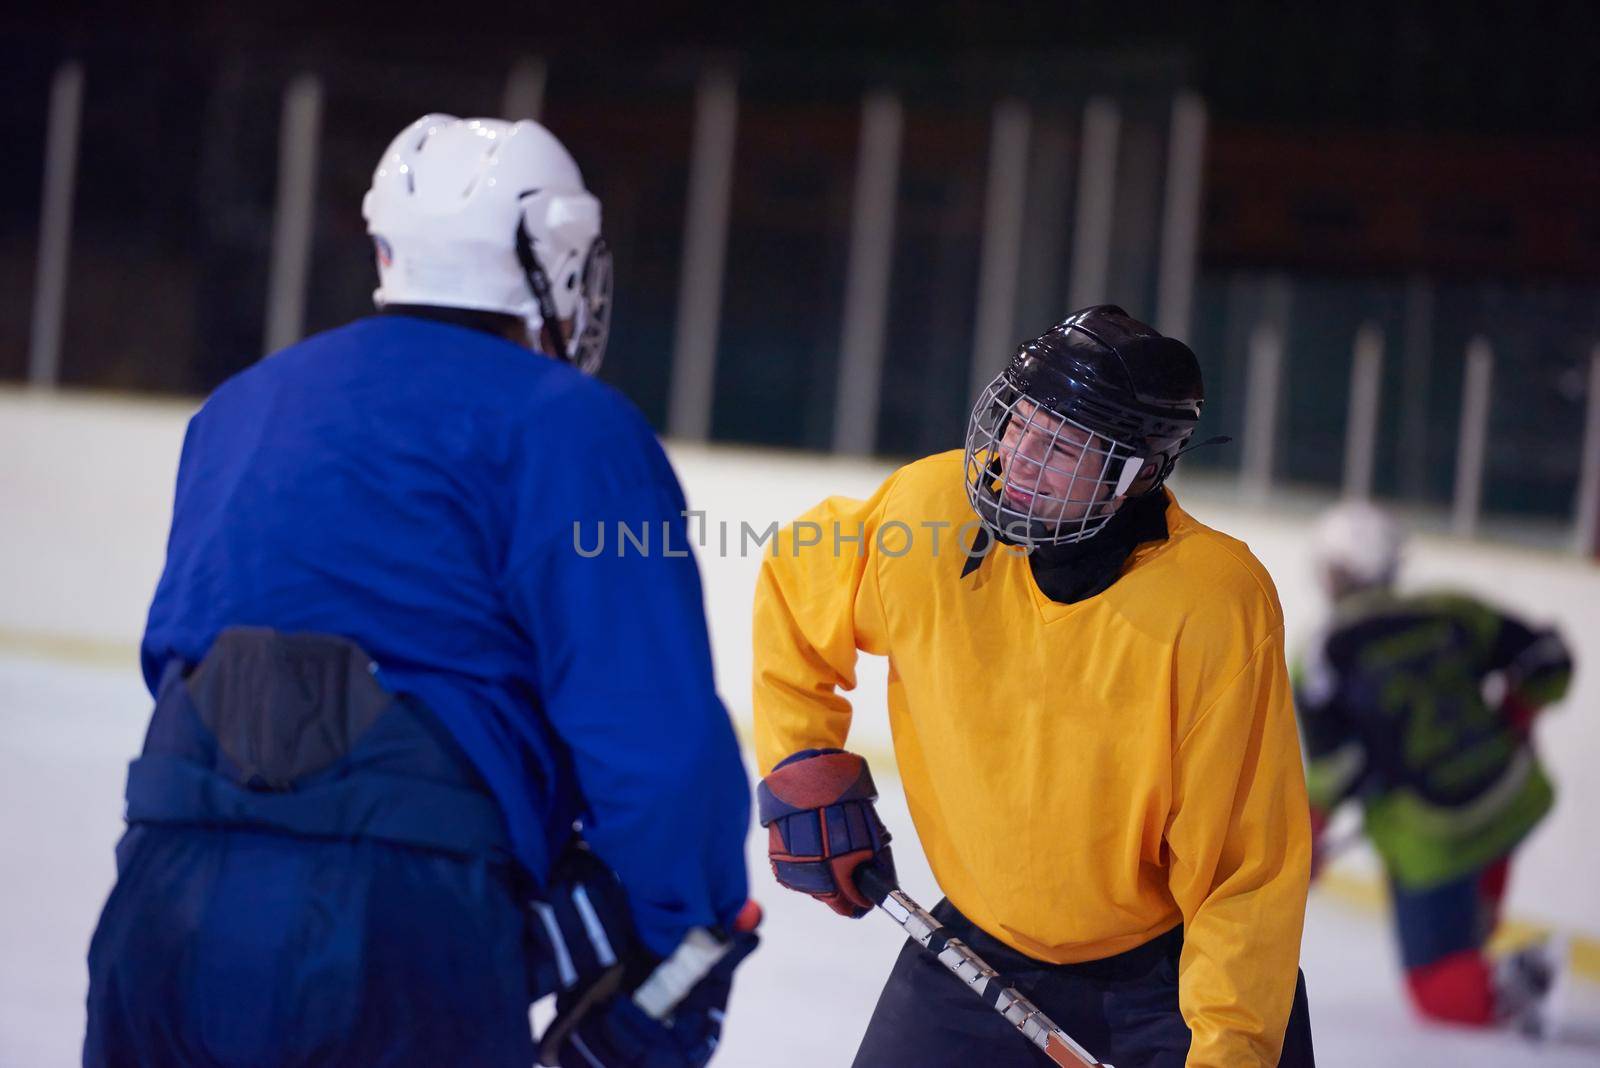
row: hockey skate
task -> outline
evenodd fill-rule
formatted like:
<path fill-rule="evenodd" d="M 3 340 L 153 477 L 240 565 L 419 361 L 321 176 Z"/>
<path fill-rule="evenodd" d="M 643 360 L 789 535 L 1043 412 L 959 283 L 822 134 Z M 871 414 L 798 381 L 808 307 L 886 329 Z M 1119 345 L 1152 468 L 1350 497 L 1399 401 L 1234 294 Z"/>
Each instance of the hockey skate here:
<path fill-rule="evenodd" d="M 1532 1040 L 1543 1042 L 1558 1039 L 1561 1020 L 1561 1002 L 1568 970 L 1569 947 L 1566 939 L 1559 935 L 1552 935 L 1504 955 L 1496 964 L 1494 979 L 1498 1015 L 1505 1026 Z"/>

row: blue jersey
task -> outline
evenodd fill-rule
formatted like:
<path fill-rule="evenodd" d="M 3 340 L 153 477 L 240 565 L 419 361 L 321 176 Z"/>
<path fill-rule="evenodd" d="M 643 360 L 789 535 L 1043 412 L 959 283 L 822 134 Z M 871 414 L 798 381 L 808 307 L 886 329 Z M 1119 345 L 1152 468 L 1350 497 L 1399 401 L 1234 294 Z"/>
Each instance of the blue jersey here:
<path fill-rule="evenodd" d="M 748 894 L 742 847 L 748 824 L 748 787 L 731 724 L 715 692 L 699 577 L 686 543 L 683 496 L 663 451 L 641 414 L 611 389 L 561 363 L 474 329 L 412 317 L 381 315 L 318 335 L 258 362 L 217 389 L 191 421 L 183 447 L 165 570 L 151 607 L 142 649 L 143 671 L 153 693 L 167 660 L 199 661 L 222 628 L 236 625 L 338 634 L 356 641 L 377 662 L 385 686 L 423 701 L 451 731 L 496 796 L 519 862 L 540 881 L 578 819 L 586 839 L 626 885 L 644 941 L 668 953 L 691 926 L 730 923 Z"/>

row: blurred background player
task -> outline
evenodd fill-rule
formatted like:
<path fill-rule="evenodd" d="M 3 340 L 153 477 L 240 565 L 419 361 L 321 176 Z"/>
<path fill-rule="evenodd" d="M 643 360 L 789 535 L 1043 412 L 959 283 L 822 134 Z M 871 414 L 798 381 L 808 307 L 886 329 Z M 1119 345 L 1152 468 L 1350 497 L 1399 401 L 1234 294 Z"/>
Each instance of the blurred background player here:
<path fill-rule="evenodd" d="M 682 546 L 684 497 L 657 441 L 633 406 L 591 377 L 604 352 L 612 291 L 598 205 L 565 148 L 541 125 L 429 115 L 403 130 L 382 156 L 363 206 L 379 265 L 378 315 L 312 337 L 254 365 L 219 388 L 188 425 L 167 554 L 141 649 L 145 678 L 157 701 L 142 756 L 131 767 L 118 879 L 92 943 L 85 1064 L 531 1064 L 530 1001 L 559 988 L 559 1017 L 539 1049 L 541 1064 L 702 1065 L 715 1047 L 733 966 L 755 946 L 744 907 L 748 788 L 731 725 L 714 690 L 697 568 L 686 552 L 580 557 L 573 548 L 577 520 L 652 528 Z M 660 961 L 686 945 L 687 979 L 655 985 L 649 1013 L 630 998 Z"/>
<path fill-rule="evenodd" d="M 871 910 L 852 876 L 865 863 L 893 875 L 888 834 L 874 811 L 875 790 L 863 758 L 843 751 L 852 711 L 835 689 L 853 687 L 858 650 L 890 657 L 889 706 L 899 767 L 920 840 L 945 898 L 933 913 L 1095 1055 L 1110 1063 L 1150 1066 L 1312 1064 L 1307 1001 L 1296 971 L 1311 854 L 1278 601 L 1270 578 L 1244 545 L 1194 521 L 1162 486 L 1197 424 L 1205 393 L 1194 353 L 1110 305 L 1076 312 L 1022 348 L 975 402 L 964 452 L 939 453 L 898 469 L 868 501 L 832 497 L 803 516 L 822 536 L 805 547 L 794 530 L 763 565 L 755 600 L 755 709 L 760 811 L 777 880 L 853 917 Z M 1038 1065 L 1045 1057 L 910 942 L 889 977 L 856 1058 L 856 1066 Z"/>
<path fill-rule="evenodd" d="M 1394 589 L 1405 537 L 1398 523 L 1376 506 L 1352 501 L 1329 510 L 1315 527 L 1314 553 L 1332 614 L 1296 669 L 1296 703 L 1307 751 L 1309 793 L 1321 867 L 1324 831 L 1334 810 L 1347 799 L 1360 798 L 1365 829 L 1387 870 L 1408 989 L 1418 1010 L 1430 1018 L 1470 1025 L 1509 1023 L 1538 1034 L 1549 1025 L 1541 1009 L 1558 965 L 1555 951 L 1541 944 L 1493 961 L 1484 950 L 1498 923 L 1513 852 L 1552 807 L 1553 787 L 1533 748 L 1532 727 L 1539 712 L 1566 693 L 1574 665 L 1562 638 L 1459 592 L 1403 594 Z"/>

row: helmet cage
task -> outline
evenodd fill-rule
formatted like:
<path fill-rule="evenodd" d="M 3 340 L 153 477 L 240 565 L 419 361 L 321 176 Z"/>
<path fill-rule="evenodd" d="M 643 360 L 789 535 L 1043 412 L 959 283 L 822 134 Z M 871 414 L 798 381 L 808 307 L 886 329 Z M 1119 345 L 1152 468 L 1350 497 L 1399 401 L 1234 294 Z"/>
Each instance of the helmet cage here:
<path fill-rule="evenodd" d="M 516 254 L 534 298 L 539 317 L 537 345 L 543 350 L 571 364 L 585 374 L 594 374 L 601 365 L 608 340 L 612 305 L 613 263 L 611 252 L 603 239 L 597 235 L 590 244 L 581 271 L 569 277 L 569 283 L 579 287 L 570 336 L 563 338 L 561 319 L 549 278 L 536 253 L 525 221 L 519 221 L 515 240 Z"/>
<path fill-rule="evenodd" d="M 592 375 L 599 370 L 608 343 L 613 303 L 613 260 L 611 252 L 603 238 L 596 237 L 589 248 L 579 280 L 579 293 L 572 336 L 566 358 L 583 373 Z"/>
<path fill-rule="evenodd" d="M 965 480 L 969 501 L 984 525 L 1001 541 L 1029 548 L 1078 542 L 1094 536 L 1107 524 L 1153 457 L 1147 450 L 1109 436 L 1105 430 L 1043 404 L 1040 398 L 1018 387 L 1008 369 L 987 385 L 971 413 L 965 449 Z"/>

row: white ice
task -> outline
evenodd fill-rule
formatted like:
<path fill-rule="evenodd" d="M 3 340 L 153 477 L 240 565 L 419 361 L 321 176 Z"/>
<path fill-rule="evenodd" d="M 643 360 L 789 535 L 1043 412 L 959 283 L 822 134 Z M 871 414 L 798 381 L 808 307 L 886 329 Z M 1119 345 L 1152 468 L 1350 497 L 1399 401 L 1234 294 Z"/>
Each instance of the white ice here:
<path fill-rule="evenodd" d="M 9 1068 L 49 1068 L 77 1063 L 82 1037 L 86 945 L 113 876 L 112 848 L 119 833 L 124 766 L 140 746 L 149 704 L 136 672 L 13 657 L 0 659 L 0 957 L 0 1064 Z M 766 909 L 765 945 L 739 974 L 722 1051 L 715 1064 L 728 1068 L 847 1065 L 903 937 L 883 915 L 850 922 L 771 883 L 759 835 L 750 836 L 752 882 Z M 1402 995 L 1383 916 L 1323 895 L 1312 896 L 1303 951 L 1319 1062 L 1327 1066 L 1600 1066 L 1600 1046 L 1533 1045 L 1513 1036 L 1424 1027 L 1415 1021 Z M 893 780 L 881 780 L 885 820 L 899 832 L 896 849 L 903 885 L 928 906 L 939 896 L 914 841 L 903 797 Z M 1579 1022 L 1600 1021 L 1600 988 L 1575 983 L 1568 1011 Z"/>

